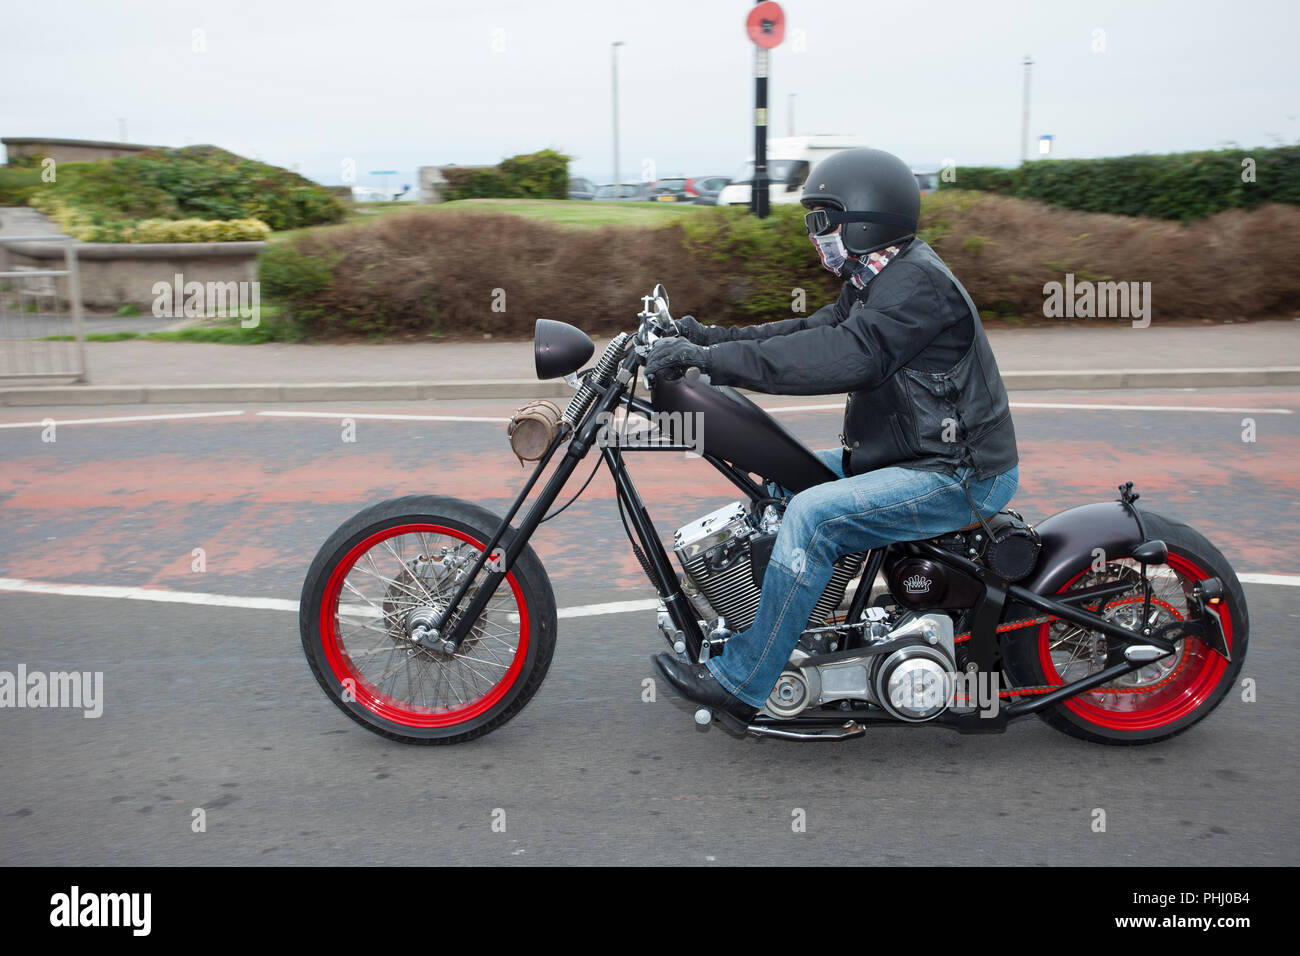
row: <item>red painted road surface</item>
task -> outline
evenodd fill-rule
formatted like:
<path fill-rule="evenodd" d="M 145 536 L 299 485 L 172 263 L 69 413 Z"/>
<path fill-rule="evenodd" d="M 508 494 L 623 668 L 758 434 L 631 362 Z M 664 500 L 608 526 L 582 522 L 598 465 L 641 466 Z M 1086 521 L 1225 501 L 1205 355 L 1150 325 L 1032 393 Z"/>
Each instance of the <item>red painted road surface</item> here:
<path fill-rule="evenodd" d="M 528 477 L 508 450 L 503 422 L 356 421 L 356 442 L 343 442 L 341 424 L 346 412 L 507 417 L 520 402 L 353 405 L 333 418 L 259 418 L 254 406 L 238 417 L 58 426 L 54 442 L 43 442 L 40 428 L 0 429 L 0 576 L 67 583 L 128 585 L 258 596 L 295 597 L 316 548 L 351 513 L 384 498 L 421 492 L 464 498 L 501 513 Z M 1300 442 L 1300 415 L 1070 410 L 1014 409 L 1021 454 L 1021 487 L 1012 505 L 1032 521 L 1069 506 L 1114 497 L 1117 483 L 1133 480 L 1148 507 L 1189 522 L 1218 545 L 1241 572 L 1300 572 L 1297 549 Z M 603 466 L 579 501 L 532 538 L 561 596 L 613 586 L 604 600 L 646 595 L 647 583 L 628 547 L 614 507 L 612 482 Z M 704 462 L 674 453 L 629 454 L 629 469 L 665 542 L 678 526 L 737 497 L 735 489 Z M 1015 401 L 1300 410 L 1300 395 L 1288 392 L 1019 397 Z M 780 421 L 814 449 L 836 445 L 840 414 L 823 410 L 777 414 Z M 133 407 L 60 409 L 54 420 L 165 413 Z M 0 414 L 0 423 L 43 420 L 47 411 L 14 409 Z M 576 491 L 597 460 L 589 457 L 559 501 Z M 801 399 L 763 398 L 770 408 L 799 404 Z M 1242 441 L 1247 417 L 1254 419 L 1255 442 Z M 205 571 L 193 571 L 194 549 L 203 550 Z"/>

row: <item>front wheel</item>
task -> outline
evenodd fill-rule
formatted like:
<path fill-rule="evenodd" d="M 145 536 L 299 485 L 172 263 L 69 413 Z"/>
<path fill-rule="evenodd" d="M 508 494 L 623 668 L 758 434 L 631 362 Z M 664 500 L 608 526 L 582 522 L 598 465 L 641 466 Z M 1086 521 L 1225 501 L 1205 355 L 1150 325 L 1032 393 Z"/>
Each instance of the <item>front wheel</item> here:
<path fill-rule="evenodd" d="M 1229 663 L 1194 636 L 1175 640 L 1176 652 L 1090 691 L 1086 691 L 1040 713 L 1041 718 L 1057 730 L 1093 742 L 1122 745 L 1153 743 L 1180 733 L 1207 716 L 1224 699 L 1241 670 L 1247 648 L 1248 622 L 1245 598 L 1239 580 L 1223 555 L 1198 533 L 1186 525 L 1144 511 L 1143 519 L 1150 537 L 1163 540 L 1168 548 L 1167 564 L 1147 567 L 1153 593 L 1149 623 L 1156 628 L 1191 614 L 1188 598 L 1196 582 L 1216 576 L 1224 585 L 1224 600 L 1217 609 L 1231 657 Z M 1056 620 L 1032 629 L 1010 642 L 1005 654 L 1007 676 L 1013 687 L 1055 687 L 1081 679 L 1106 667 L 1107 637 L 1066 621 Z M 1131 580 L 1135 588 L 1108 601 L 1102 615 L 1124 627 L 1137 628 L 1144 604 L 1138 563 L 1129 558 L 1108 561 L 1100 571 L 1085 563 L 1060 592 Z"/>
<path fill-rule="evenodd" d="M 351 518 L 326 541 L 310 567 L 303 588 L 300 609 L 300 629 L 304 650 L 317 681 L 338 707 L 369 730 L 402 742 L 424 744 L 456 743 L 484 735 L 516 715 L 540 687 L 552 659 L 558 625 L 554 597 L 547 575 L 531 547 L 525 547 L 454 655 L 426 647 L 417 639 L 442 611 L 487 543 L 499 519 L 481 507 L 443 496 L 412 496 L 380 503 Z M 460 604 L 465 608 L 475 595 L 476 584 Z M 504 551 L 514 532 L 509 530 L 501 545 Z"/>

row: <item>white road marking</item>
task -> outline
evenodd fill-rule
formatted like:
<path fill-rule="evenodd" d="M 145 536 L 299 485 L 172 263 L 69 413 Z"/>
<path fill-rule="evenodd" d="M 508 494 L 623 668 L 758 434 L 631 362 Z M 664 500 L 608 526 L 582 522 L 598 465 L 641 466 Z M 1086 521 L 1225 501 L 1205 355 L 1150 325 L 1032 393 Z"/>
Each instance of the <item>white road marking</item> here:
<path fill-rule="evenodd" d="M 1292 409 L 1213 406 L 1196 406 L 1010 402 L 1010 407 L 1014 409 L 1084 410 L 1178 412 L 1197 412 L 1264 415 L 1270 414 L 1289 415 L 1296 413 Z M 507 417 L 402 414 L 305 411 L 283 411 L 265 410 L 253 413 L 256 417 L 340 419 L 395 421 L 422 421 L 506 423 L 511 420 Z M 56 425 L 76 425 L 143 422 L 244 416 L 246 411 L 230 411 L 178 413 L 75 419 L 52 419 Z M 767 407 L 761 405 L 768 414 L 815 411 L 843 411 L 843 403 Z M 45 420 L 33 422 L 18 422 L 0 423 L 0 429 L 43 427 L 47 424 Z"/>
<path fill-rule="evenodd" d="M 114 586 L 76 585 L 8 578 L 0 578 L 0 591 L 9 591 L 67 596 L 106 598 L 200 605 L 287 611 L 298 611 L 299 601 L 269 598 L 255 598 L 216 594 Z"/>
<path fill-rule="evenodd" d="M 1237 575 L 1241 583 L 1287 586 L 1300 586 L 1300 575 L 1291 575 L 1260 573 L 1246 573 Z"/>
<path fill-rule="evenodd" d="M 183 592 L 132 587 L 77 585 L 8 578 L 0 578 L 0 592 L 9 592 L 149 601 L 154 602 L 297 612 L 299 608 L 299 601 L 271 598 L 258 598 L 195 592 Z M 640 599 L 627 601 L 589 604 L 558 609 L 557 617 L 563 619 L 637 612 L 655 609 L 659 603 L 657 599 Z M 1300 587 L 1300 575 L 1261 573 L 1242 573 L 1237 576 L 1242 583 L 1267 585 Z M 376 616 L 370 612 L 360 611 L 353 606 L 345 606 L 345 612 L 361 617 Z M 845 596 L 854 590 L 850 587 Z"/>
<path fill-rule="evenodd" d="M 1203 412 L 1294 415 L 1294 410 L 1282 408 L 1248 408 L 1213 406 L 1198 406 L 1099 404 L 1016 402 L 1009 402 L 1010 408 L 1031 409 L 1146 411 Z M 777 413 L 819 410 L 842 410 L 844 405 L 838 404 L 816 404 L 763 408 L 769 413 Z"/>
<path fill-rule="evenodd" d="M 181 413 L 77 419 L 67 419 L 53 418 L 38 422 L 0 423 L 0 428 L 44 427 L 48 421 L 53 421 L 57 426 L 72 425 L 133 422 L 237 416 L 243 416 L 245 411 L 230 411 Z"/>
<path fill-rule="evenodd" d="M 374 420 L 411 421 L 444 421 L 501 423 L 510 421 L 511 418 L 474 416 L 453 416 L 365 413 L 293 411 L 258 411 L 257 416 L 266 417 L 320 418 L 336 420 L 344 418 Z"/>
<path fill-rule="evenodd" d="M 1279 408 L 1250 408 L 1188 405 L 1184 406 L 1154 405 L 1145 405 L 1058 403 L 1032 403 L 1010 402 L 1010 407 L 1016 408 L 1070 409 L 1091 410 L 1153 411 L 1239 413 L 1260 414 L 1278 414 L 1285 415 L 1294 414 L 1293 409 Z"/>

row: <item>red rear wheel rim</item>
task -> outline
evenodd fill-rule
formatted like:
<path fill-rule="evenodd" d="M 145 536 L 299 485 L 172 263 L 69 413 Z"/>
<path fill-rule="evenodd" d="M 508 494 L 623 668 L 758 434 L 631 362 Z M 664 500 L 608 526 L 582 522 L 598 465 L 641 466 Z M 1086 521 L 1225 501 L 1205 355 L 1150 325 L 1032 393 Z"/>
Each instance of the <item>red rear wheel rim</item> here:
<path fill-rule="evenodd" d="M 395 723 L 414 728 L 436 728 L 452 726 L 473 720 L 496 706 L 515 684 L 527 656 L 529 640 L 529 618 L 527 605 L 513 570 L 508 572 L 505 579 L 513 595 L 519 618 L 518 642 L 508 668 L 502 677 L 482 694 L 457 706 L 431 707 L 390 696 L 370 681 L 349 654 L 338 626 L 339 597 L 345 579 L 361 558 L 383 542 L 400 535 L 418 533 L 445 535 L 467 543 L 482 552 L 484 543 L 459 530 L 432 523 L 412 522 L 376 531 L 355 545 L 336 566 L 326 585 L 321 604 L 319 624 L 322 649 L 331 672 L 341 685 L 350 688 L 357 703 L 373 714 Z"/>
<path fill-rule="evenodd" d="M 1063 702 L 1065 707 L 1078 716 L 1099 727 L 1111 730 L 1137 732 L 1154 730 L 1173 724 L 1194 712 L 1211 697 L 1227 668 L 1227 662 L 1197 638 L 1188 637 L 1184 639 L 1183 658 L 1168 676 L 1148 687 L 1103 688 L 1080 694 Z M 1042 624 L 1039 633 L 1039 660 L 1046 681 L 1050 686 L 1065 684 L 1050 653 L 1051 633 L 1049 624 Z M 1170 553 L 1166 564 L 1181 576 L 1194 581 L 1205 580 L 1209 575 L 1188 558 Z M 1232 647 L 1232 624 L 1226 601 L 1217 607 L 1229 652 Z M 1084 571 L 1072 578 L 1058 593 L 1063 593 L 1088 572 Z"/>

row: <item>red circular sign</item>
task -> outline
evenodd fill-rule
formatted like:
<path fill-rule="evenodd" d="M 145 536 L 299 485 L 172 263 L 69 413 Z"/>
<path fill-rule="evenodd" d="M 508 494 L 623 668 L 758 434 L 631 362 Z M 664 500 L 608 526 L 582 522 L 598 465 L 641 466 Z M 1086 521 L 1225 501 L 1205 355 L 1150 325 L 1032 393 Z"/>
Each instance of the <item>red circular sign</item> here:
<path fill-rule="evenodd" d="M 780 44 L 784 38 L 785 22 L 784 13 L 779 4 L 770 0 L 766 0 L 753 7 L 746 20 L 746 27 L 749 38 L 759 47 L 770 49 Z"/>

